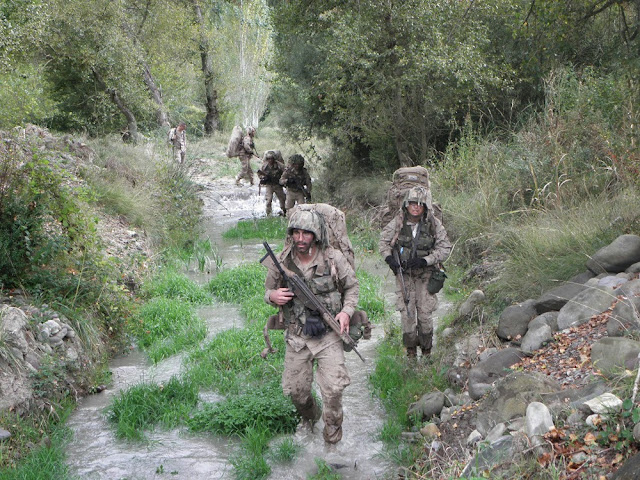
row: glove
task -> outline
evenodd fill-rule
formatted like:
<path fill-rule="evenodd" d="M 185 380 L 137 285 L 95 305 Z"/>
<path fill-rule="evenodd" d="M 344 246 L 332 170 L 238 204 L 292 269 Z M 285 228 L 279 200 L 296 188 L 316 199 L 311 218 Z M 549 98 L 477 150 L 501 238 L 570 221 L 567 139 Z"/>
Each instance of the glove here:
<path fill-rule="evenodd" d="M 326 327 L 323 321 L 322 321 L 318 312 L 312 312 L 306 316 L 305 323 L 302 328 L 302 332 L 306 335 L 314 337 L 322 336 L 326 331 Z"/>
<path fill-rule="evenodd" d="M 385 262 L 387 263 L 394 274 L 396 276 L 400 267 L 399 263 L 394 259 L 393 255 L 389 255 L 385 258 Z"/>
<path fill-rule="evenodd" d="M 422 257 L 417 257 L 411 259 L 407 261 L 407 268 L 410 269 L 415 269 L 424 268 L 428 266 L 428 264 L 426 260 Z"/>

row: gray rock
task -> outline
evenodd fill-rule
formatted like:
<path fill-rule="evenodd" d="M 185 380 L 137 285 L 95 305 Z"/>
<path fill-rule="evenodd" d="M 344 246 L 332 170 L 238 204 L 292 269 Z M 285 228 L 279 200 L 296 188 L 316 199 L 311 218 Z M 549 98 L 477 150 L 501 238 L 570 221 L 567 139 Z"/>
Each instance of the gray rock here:
<path fill-rule="evenodd" d="M 538 436 L 542 436 L 548 432 L 554 425 L 550 411 L 542 402 L 531 402 L 526 409 L 526 432 L 529 437 Z"/>
<path fill-rule="evenodd" d="M 597 414 L 607 414 L 615 412 L 619 412 L 622 410 L 623 402 L 621 399 L 611 393 L 604 393 L 604 394 L 584 402 L 584 405 L 589 408 L 590 411 Z"/>
<path fill-rule="evenodd" d="M 609 308 L 615 299 L 613 296 L 613 290 L 605 287 L 592 287 L 584 290 L 571 299 L 566 305 L 562 307 L 557 318 L 559 331 L 575 325 L 580 325 L 587 322 L 593 316 L 601 313 Z"/>
<path fill-rule="evenodd" d="M 618 288 L 629 281 L 627 278 L 621 278 L 618 276 L 609 275 L 598 280 L 597 286 L 610 288 L 614 289 Z"/>
<path fill-rule="evenodd" d="M 566 421 L 568 425 L 576 427 L 579 427 L 585 424 L 585 416 L 582 412 L 575 410 L 577 411 L 573 411 L 567 418 Z"/>
<path fill-rule="evenodd" d="M 559 286 L 552 289 L 545 293 L 535 301 L 535 308 L 539 314 L 551 311 L 558 311 L 572 298 L 582 291 L 585 287 L 585 283 L 590 279 L 594 277 L 594 273 L 588 270 L 571 278 L 567 281 Z"/>
<path fill-rule="evenodd" d="M 445 398 L 444 394 L 441 392 L 432 392 L 424 395 L 416 402 L 412 403 L 409 407 L 407 413 L 408 416 L 417 416 L 422 420 L 428 420 L 435 416 L 439 415 L 444 406 Z"/>
<path fill-rule="evenodd" d="M 485 440 L 491 443 L 496 441 L 505 434 L 507 428 L 505 423 L 499 423 L 493 427 L 486 435 Z"/>
<path fill-rule="evenodd" d="M 629 266 L 640 261 L 640 237 L 636 235 L 626 234 L 618 237 L 610 244 L 597 251 L 587 262 L 587 268 L 596 274 L 607 272 L 617 273 L 625 271 Z"/>
<path fill-rule="evenodd" d="M 546 395 L 561 392 L 561 385 L 547 375 L 536 373 L 514 372 L 497 382 L 494 387 L 484 399 L 477 406 L 476 428 L 485 436 L 496 424 L 510 421 L 525 416 L 527 407 L 533 401 L 543 402 Z"/>
<path fill-rule="evenodd" d="M 500 439 L 479 451 L 475 456 L 465 467 L 461 476 L 467 478 L 478 476 L 482 476 L 483 471 L 490 468 L 495 465 L 503 462 L 513 457 L 513 450 L 514 440 L 512 436 L 508 435 L 500 438 Z"/>
<path fill-rule="evenodd" d="M 633 433 L 633 437 L 636 442 L 640 442 L 640 423 L 638 423 L 634 426 Z"/>
<path fill-rule="evenodd" d="M 552 332 L 558 332 L 558 326 L 557 319 L 560 312 L 554 311 L 550 311 L 541 314 L 530 321 L 528 328 L 530 329 L 535 328 L 541 325 L 545 324 L 550 327 Z"/>
<path fill-rule="evenodd" d="M 628 267 L 625 271 L 625 273 L 632 273 L 630 274 L 640 273 L 640 262 L 637 262 Z"/>
<path fill-rule="evenodd" d="M 529 322 L 537 315 L 535 305 L 535 301 L 530 299 L 518 304 L 505 308 L 500 317 L 496 333 L 498 337 L 504 340 L 511 340 L 523 336 L 527 331 Z"/>
<path fill-rule="evenodd" d="M 640 454 L 636 454 L 625 462 L 623 466 L 616 471 L 611 478 L 611 480 L 640 480 Z"/>
<path fill-rule="evenodd" d="M 615 374 L 625 369 L 634 370 L 638 365 L 638 353 L 640 353 L 640 342 L 635 341 L 624 337 L 604 337 L 592 345 L 591 354 L 591 361 L 593 365 L 606 375 Z"/>
<path fill-rule="evenodd" d="M 8 431 L 1 428 L 0 429 L 0 441 L 3 441 L 8 439 L 11 437 L 11 433 Z"/>
<path fill-rule="evenodd" d="M 471 293 L 462 305 L 458 308 L 458 315 L 461 317 L 467 317 L 471 315 L 477 306 L 483 302 L 485 298 L 485 293 L 481 290 L 475 290 L 471 292 Z"/>
<path fill-rule="evenodd" d="M 507 348 L 498 351 L 483 361 L 478 363 L 469 371 L 468 390 L 471 399 L 477 400 L 492 388 L 492 384 L 500 378 L 510 373 L 509 367 L 518 362 L 524 358 L 524 354 L 521 350 L 513 348 Z"/>
<path fill-rule="evenodd" d="M 551 329 L 545 322 L 545 324 L 533 329 L 529 328 L 529 329 L 523 338 L 521 344 L 521 348 L 523 352 L 532 352 L 541 348 L 545 343 L 550 341 L 553 337 Z"/>
<path fill-rule="evenodd" d="M 477 430 L 473 430 L 469 435 L 466 440 L 466 445 L 470 447 L 474 446 L 483 439 L 482 435 Z"/>
<path fill-rule="evenodd" d="M 634 296 L 630 297 L 624 296 L 620 296 L 617 303 L 612 310 L 611 314 L 607 323 L 607 334 L 612 337 L 615 336 L 624 336 L 630 332 L 640 330 L 640 296 Z"/>

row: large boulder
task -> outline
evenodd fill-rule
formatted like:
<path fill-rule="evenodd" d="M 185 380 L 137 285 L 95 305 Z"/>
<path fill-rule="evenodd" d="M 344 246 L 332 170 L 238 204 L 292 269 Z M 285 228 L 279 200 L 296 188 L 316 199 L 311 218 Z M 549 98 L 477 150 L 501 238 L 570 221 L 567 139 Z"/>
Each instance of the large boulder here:
<path fill-rule="evenodd" d="M 469 394 L 472 400 L 477 400 L 483 396 L 487 391 L 491 390 L 493 383 L 510 372 L 509 368 L 516 363 L 520 362 L 525 355 L 521 350 L 514 348 L 506 348 L 496 352 L 474 366 L 469 372 L 468 385 Z"/>
<path fill-rule="evenodd" d="M 610 244 L 597 251 L 587 262 L 587 268 L 596 274 L 607 272 L 617 273 L 623 272 L 630 266 L 640 261 L 640 236 L 629 234 L 618 236 L 611 244 Z"/>
<path fill-rule="evenodd" d="M 640 454 L 637 454 L 627 460 L 622 467 L 615 472 L 611 478 L 611 480 L 640 480 Z"/>
<path fill-rule="evenodd" d="M 559 330 L 563 330 L 575 325 L 580 325 L 587 322 L 592 316 L 600 314 L 609 308 L 615 299 L 612 288 L 594 286 L 585 289 L 579 293 L 560 309 L 557 321 Z"/>
<path fill-rule="evenodd" d="M 607 332 L 609 336 L 623 336 L 629 332 L 640 330 L 640 317 L 638 312 L 640 312 L 640 279 L 636 279 L 626 283 L 612 293 L 618 300 L 612 311 L 607 324 Z"/>
<path fill-rule="evenodd" d="M 527 407 L 532 402 L 542 402 L 545 395 L 559 392 L 561 388 L 560 384 L 549 376 L 539 373 L 513 372 L 497 382 L 484 400 L 478 405 L 476 423 L 477 430 L 484 436 L 497 424 L 508 422 L 512 419 L 525 416 Z"/>
<path fill-rule="evenodd" d="M 593 272 L 588 270 L 571 278 L 562 284 L 545 293 L 535 301 L 535 308 L 539 314 L 551 311 L 558 311 L 571 299 L 583 290 L 587 281 L 595 276 Z"/>
<path fill-rule="evenodd" d="M 501 340 L 509 340 L 516 339 L 523 336 L 527 331 L 529 322 L 537 315 L 534 300 L 530 299 L 518 304 L 505 308 L 500 317 L 496 333 Z"/>
<path fill-rule="evenodd" d="M 591 361 L 594 366 L 605 374 L 614 374 L 626 369 L 633 370 L 638 367 L 638 353 L 640 353 L 640 342 L 635 341 L 624 337 L 604 337 L 592 345 L 591 352 Z"/>

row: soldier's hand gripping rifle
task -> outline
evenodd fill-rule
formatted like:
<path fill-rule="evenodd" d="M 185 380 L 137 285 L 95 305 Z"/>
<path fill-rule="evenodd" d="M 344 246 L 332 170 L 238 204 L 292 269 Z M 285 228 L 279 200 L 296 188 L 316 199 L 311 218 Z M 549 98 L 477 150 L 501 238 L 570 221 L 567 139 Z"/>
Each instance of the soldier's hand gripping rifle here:
<path fill-rule="evenodd" d="M 392 251 L 394 259 L 398 265 L 398 271 L 397 275 L 400 280 L 403 295 L 403 299 L 408 312 L 409 299 L 404 279 L 404 276 L 397 245 L 395 245 Z"/>
<path fill-rule="evenodd" d="M 364 363 L 365 360 L 356 348 L 356 342 L 349 336 L 348 331 L 341 333 L 339 324 L 331 313 L 326 307 L 309 288 L 303 280 L 294 272 L 288 271 L 288 274 L 273 252 L 266 240 L 263 245 L 268 253 L 260 260 L 261 264 L 267 257 L 271 258 L 274 264 L 290 289 L 303 303 L 309 309 L 320 313 L 323 321 L 336 333 L 340 336 L 341 340 L 353 350 Z"/>

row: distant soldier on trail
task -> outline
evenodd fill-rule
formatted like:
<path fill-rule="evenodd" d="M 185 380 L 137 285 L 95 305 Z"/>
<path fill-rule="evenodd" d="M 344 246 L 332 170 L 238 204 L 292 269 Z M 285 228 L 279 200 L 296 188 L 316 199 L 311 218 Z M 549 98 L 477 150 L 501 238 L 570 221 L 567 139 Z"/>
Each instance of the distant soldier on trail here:
<path fill-rule="evenodd" d="M 186 140 L 186 122 L 180 122 L 177 127 L 171 128 L 169 135 L 169 141 L 172 147 L 172 151 L 175 161 L 179 164 L 183 164 L 185 160 L 186 156 L 187 141 Z"/>
<path fill-rule="evenodd" d="M 251 167 L 250 161 L 253 156 L 259 157 L 255 151 L 254 138 L 256 131 L 254 127 L 249 126 L 240 146 L 239 158 L 241 163 L 241 171 L 236 179 L 236 185 L 241 186 L 240 180 L 247 179 L 252 187 L 254 184 L 253 171 Z"/>
<path fill-rule="evenodd" d="M 266 213 L 268 217 L 272 212 L 272 207 L 273 195 L 275 194 L 278 199 L 283 217 L 286 213 L 285 202 L 286 198 L 284 190 L 279 182 L 285 168 L 278 151 L 268 150 L 264 155 L 264 161 L 261 167 L 257 172 L 260 179 L 260 185 L 264 185 L 266 189 L 265 195 L 266 205 Z"/>
<path fill-rule="evenodd" d="M 429 189 L 419 186 L 408 190 L 401 207 L 396 215 L 382 230 L 378 250 L 396 277 L 397 310 L 400 311 L 404 344 L 409 358 L 416 358 L 419 345 L 423 357 L 430 355 L 432 346 L 433 332 L 432 315 L 437 306 L 437 294 L 444 281 L 440 265 L 449 257 L 452 247 L 444 227 L 439 219 L 435 216 Z"/>
<path fill-rule="evenodd" d="M 289 163 L 280 179 L 280 185 L 285 186 L 287 190 L 286 195 L 286 203 L 285 205 L 287 212 L 297 204 L 303 204 L 311 200 L 311 195 L 312 185 L 311 178 L 307 170 L 304 166 L 304 158 L 299 154 L 293 154 L 289 159 Z"/>

